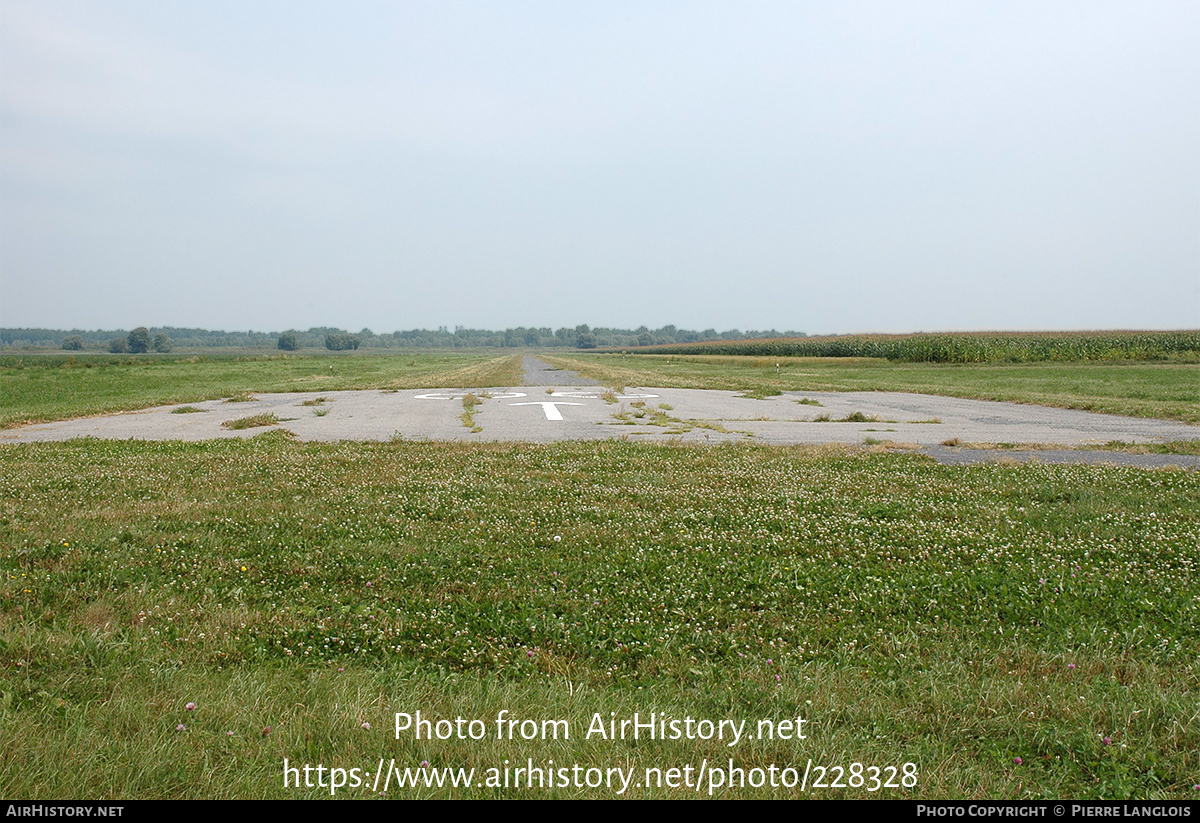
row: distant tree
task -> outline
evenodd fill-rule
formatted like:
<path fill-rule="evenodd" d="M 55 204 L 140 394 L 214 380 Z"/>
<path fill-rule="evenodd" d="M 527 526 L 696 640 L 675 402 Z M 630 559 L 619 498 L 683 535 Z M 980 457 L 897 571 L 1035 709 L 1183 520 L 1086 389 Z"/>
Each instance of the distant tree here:
<path fill-rule="evenodd" d="M 172 348 L 171 341 L 165 333 L 160 332 L 154 335 L 153 347 L 156 352 L 163 353 L 170 352 Z"/>
<path fill-rule="evenodd" d="M 285 351 L 296 351 L 299 347 L 295 333 L 286 332 L 280 335 L 277 343 L 278 349 Z"/>
<path fill-rule="evenodd" d="M 133 330 L 128 334 L 127 341 L 127 347 L 129 352 L 136 354 L 148 352 L 152 344 L 151 338 L 148 330 L 144 327 L 140 327 Z"/>
<path fill-rule="evenodd" d="M 108 346 L 108 350 L 112 353 L 126 353 L 128 350 L 128 345 L 127 338 L 123 337 L 118 337 L 109 341 Z"/>
<path fill-rule="evenodd" d="M 70 351 L 78 351 L 84 348 L 82 337 L 79 335 L 70 335 L 63 340 L 62 345 L 62 349 Z"/>
<path fill-rule="evenodd" d="M 328 350 L 334 351 L 357 350 L 361 344 L 361 339 L 356 335 L 352 335 L 341 332 L 326 334 L 325 341 L 325 345 Z"/>

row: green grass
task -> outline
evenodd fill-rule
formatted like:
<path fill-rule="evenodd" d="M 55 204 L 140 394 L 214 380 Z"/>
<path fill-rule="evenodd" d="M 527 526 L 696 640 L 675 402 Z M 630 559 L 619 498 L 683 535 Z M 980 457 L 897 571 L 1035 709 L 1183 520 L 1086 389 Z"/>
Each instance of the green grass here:
<path fill-rule="evenodd" d="M 486 396 L 477 396 L 472 393 L 467 393 L 462 400 L 462 404 L 464 410 L 460 416 L 460 420 L 463 426 L 475 433 L 482 431 L 482 427 L 477 424 L 474 417 L 478 406 L 484 402 Z"/>
<path fill-rule="evenodd" d="M 851 358 L 793 358 L 643 355 L 622 360 L 619 355 L 576 355 L 567 356 L 541 355 L 543 359 L 602 382 L 647 387 L 701 388 L 740 391 L 752 396 L 771 391 L 900 391 L 1056 406 L 1141 417 L 1164 418 L 1200 424 L 1200 364 L 1180 362 L 1145 363 L 1073 362 L 954 364 L 928 363 L 895 363 L 881 359 Z M 781 363 L 780 374 L 775 374 L 775 362 Z"/>
<path fill-rule="evenodd" d="M 1109 441 L 1103 444 L 1087 444 L 1077 445 L 1046 443 L 1001 443 L 979 442 L 964 443 L 956 438 L 952 441 L 945 441 L 941 445 L 951 445 L 974 449 L 993 450 L 1022 450 L 1037 451 L 1054 450 L 1105 451 L 1144 454 L 1200 455 L 1200 440 L 1172 441 L 1161 443 L 1133 443 L 1121 441 Z"/>
<path fill-rule="evenodd" d="M 944 467 L 919 456 L 840 448 L 692 447 L 614 442 L 553 444 L 294 443 L 274 431 L 246 440 L 147 443 L 96 441 L 0 446 L 0 793 L 9 797 L 321 797 L 329 790 L 283 788 L 283 762 L 374 770 L 381 757 L 402 767 L 490 767 L 523 764 L 647 769 L 734 763 L 741 768 L 917 764 L 912 790 L 807 789 L 811 797 L 1192 797 L 1200 775 L 1200 568 L 1200 472 L 1057 465 Z M 805 718 L 807 740 L 586 740 L 590 719 L 612 713 L 747 721 Z M 571 740 L 419 740 L 393 733 L 394 714 L 419 711 L 427 718 L 568 720 Z M 390 792 L 391 796 L 609 797 L 608 789 L 449 789 Z M 799 796 L 798 789 L 715 789 L 718 797 Z M 696 797 L 682 788 L 630 790 L 632 796 Z M 375 797 L 362 788 L 338 796 Z"/>
<path fill-rule="evenodd" d="M 1173 441 L 1162 443 L 1128 443 L 1121 441 L 1111 441 L 1101 446 L 1089 446 L 1094 450 L 1109 450 L 1143 454 L 1166 454 L 1189 455 L 1200 455 L 1200 440 L 1188 440 L 1186 441 Z"/>
<path fill-rule="evenodd" d="M 261 413 L 261 414 L 230 420 L 224 421 L 221 425 L 226 428 L 233 430 L 242 430 L 251 428 L 277 425 L 281 420 L 273 413 Z"/>
<path fill-rule="evenodd" d="M 768 397 L 778 396 L 782 394 L 781 390 L 771 387 L 763 387 L 745 390 L 740 396 L 749 399 L 764 399 Z"/>
<path fill-rule="evenodd" d="M 450 352 L 411 354 L 306 354 L 173 356 L 42 355 L 0 356 L 0 427 L 55 420 L 155 406 L 225 398 L 247 399 L 255 392 L 293 392 L 374 389 L 495 386 L 517 385 L 521 383 L 520 356 L 498 356 L 493 352 Z"/>

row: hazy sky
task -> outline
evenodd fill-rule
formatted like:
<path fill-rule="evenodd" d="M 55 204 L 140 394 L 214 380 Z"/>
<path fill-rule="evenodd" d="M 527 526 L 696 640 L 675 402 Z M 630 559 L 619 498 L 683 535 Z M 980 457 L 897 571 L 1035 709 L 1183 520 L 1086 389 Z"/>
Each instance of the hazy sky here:
<path fill-rule="evenodd" d="M 778 328 L 815 332 L 1200 327 L 1200 3 L 1189 2 L 846 2 L 345 2 L 0 0 L 0 326 L 110 328 L 156 325 L 269 330 L 326 325 L 383 332 L 414 327 L 552 325 Z"/>

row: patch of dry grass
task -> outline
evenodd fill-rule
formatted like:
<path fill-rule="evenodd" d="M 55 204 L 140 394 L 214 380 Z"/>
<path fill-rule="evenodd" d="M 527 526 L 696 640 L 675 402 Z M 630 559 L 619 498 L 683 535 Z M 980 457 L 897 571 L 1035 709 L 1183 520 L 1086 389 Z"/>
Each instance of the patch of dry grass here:
<path fill-rule="evenodd" d="M 251 428 L 277 425 L 280 421 L 274 413 L 264 413 L 262 414 L 231 420 L 224 421 L 221 425 L 225 428 L 233 430 L 242 430 Z"/>

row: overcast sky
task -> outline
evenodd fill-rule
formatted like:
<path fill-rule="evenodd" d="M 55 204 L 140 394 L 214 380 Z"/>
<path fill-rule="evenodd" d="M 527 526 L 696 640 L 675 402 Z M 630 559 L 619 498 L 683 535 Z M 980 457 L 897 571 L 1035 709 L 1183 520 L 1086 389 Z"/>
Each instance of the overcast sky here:
<path fill-rule="evenodd" d="M 593 326 L 788 329 L 822 332 L 1015 329 L 1197 328 L 1200 315 L 1200 3 L 1189 2 L 847 2 L 561 2 L 216 2 L 0 0 L 0 327 L 105 328 L 164 325 L 267 330 L 325 325 L 382 332 L 418 327 Z"/>

